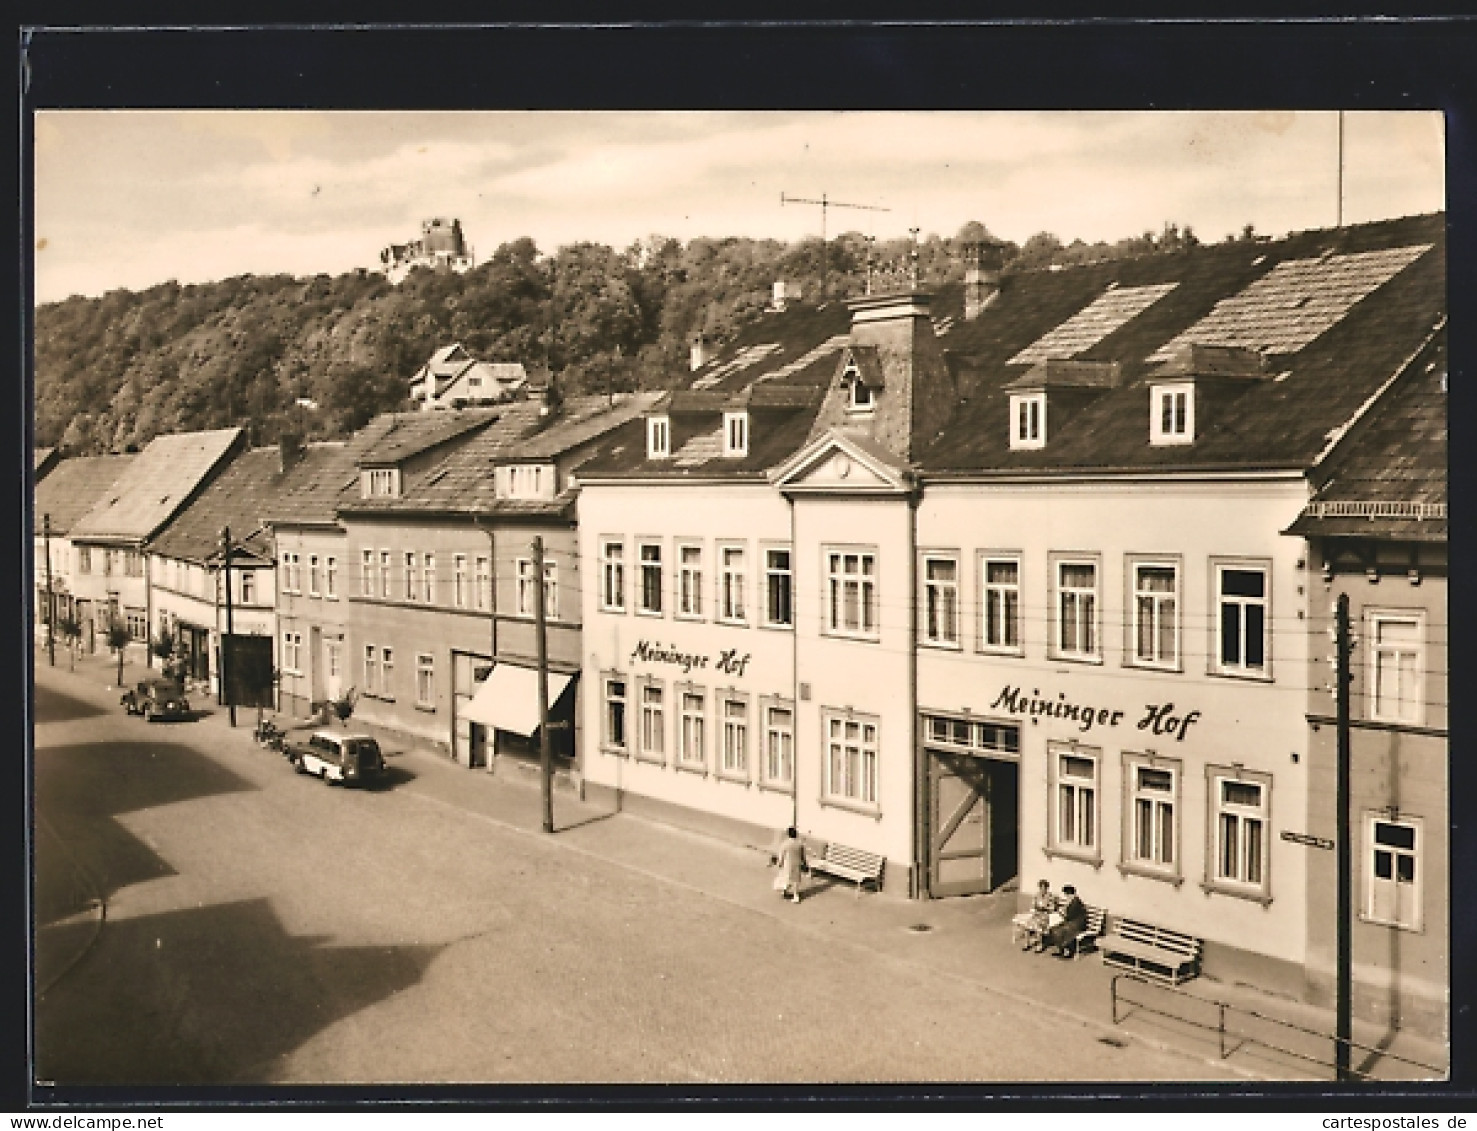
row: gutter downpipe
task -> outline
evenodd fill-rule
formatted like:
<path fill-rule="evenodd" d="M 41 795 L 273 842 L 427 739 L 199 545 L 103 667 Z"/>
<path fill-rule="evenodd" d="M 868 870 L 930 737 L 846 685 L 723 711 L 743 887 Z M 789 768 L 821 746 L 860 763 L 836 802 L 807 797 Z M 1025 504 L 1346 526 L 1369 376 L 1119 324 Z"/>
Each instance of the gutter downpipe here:
<path fill-rule="evenodd" d="M 909 612 L 908 654 L 909 728 L 912 735 L 914 798 L 913 860 L 909 869 L 911 896 L 917 900 L 925 897 L 926 852 L 927 770 L 921 737 L 921 724 L 918 711 L 918 513 L 922 489 L 920 484 L 915 483 L 907 498 L 909 512 L 908 531 L 909 588 L 907 605 Z"/>

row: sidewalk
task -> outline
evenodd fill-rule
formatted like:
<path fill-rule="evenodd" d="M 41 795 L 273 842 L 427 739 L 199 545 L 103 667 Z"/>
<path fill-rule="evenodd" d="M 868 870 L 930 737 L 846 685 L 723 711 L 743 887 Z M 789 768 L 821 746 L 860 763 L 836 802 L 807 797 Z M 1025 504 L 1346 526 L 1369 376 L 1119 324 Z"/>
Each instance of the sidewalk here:
<path fill-rule="evenodd" d="M 637 872 L 706 898 L 722 900 L 844 947 L 854 947 L 902 964 L 925 967 L 1059 1016 L 1063 1023 L 1093 1029 L 1106 1046 L 1136 1039 L 1204 1061 L 1207 1079 L 1330 1080 L 1332 1069 L 1241 1040 L 1251 1036 L 1324 1061 L 1331 1059 L 1331 1040 L 1279 1029 L 1231 1011 L 1223 1058 L 1215 1001 L 1331 1035 L 1335 1027 L 1332 1011 L 1203 976 L 1173 991 L 1120 979 L 1120 993 L 1138 1005 L 1120 1005 L 1120 1025 L 1113 1024 L 1111 996 L 1115 972 L 1090 953 L 1075 961 L 1023 952 L 1011 942 L 1010 918 L 1016 909 L 1014 893 L 920 902 L 888 893 L 854 894 L 851 886 L 811 876 L 802 904 L 784 902 L 771 888 L 767 846 L 740 845 L 583 802 L 566 789 L 554 791 L 555 834 L 544 835 L 537 777 L 470 771 L 439 754 L 386 736 L 382 744 L 391 767 L 399 763 L 414 774 L 414 792 L 424 799 L 545 841 L 552 847 Z M 1419 1036 L 1355 1022 L 1354 1040 L 1424 1064 L 1445 1066 L 1448 1050 Z M 1437 1075 L 1384 1056 L 1371 1062 L 1357 1049 L 1352 1062 L 1378 1080 L 1417 1080 Z M 238 710 L 238 728 L 231 732 L 221 708 L 200 722 L 221 734 L 224 743 L 253 750 L 254 709 Z M 112 686 L 117 661 L 78 661 L 75 679 Z M 1210 1029 L 1156 1015 L 1150 1008 L 1204 1020 Z M 143 677 L 125 669 L 125 681 Z M 59 655 L 57 672 L 66 675 Z"/>

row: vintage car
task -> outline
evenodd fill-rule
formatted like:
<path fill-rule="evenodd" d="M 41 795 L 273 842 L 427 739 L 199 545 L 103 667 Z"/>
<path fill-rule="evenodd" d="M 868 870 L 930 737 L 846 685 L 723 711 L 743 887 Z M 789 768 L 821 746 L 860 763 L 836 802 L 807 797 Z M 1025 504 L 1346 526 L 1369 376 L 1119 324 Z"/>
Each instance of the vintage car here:
<path fill-rule="evenodd" d="M 124 693 L 120 701 L 129 715 L 141 715 L 148 721 L 163 719 L 187 719 L 192 717 L 191 709 L 181 684 L 174 680 L 155 678 L 139 682 L 136 687 Z"/>
<path fill-rule="evenodd" d="M 363 783 L 377 778 L 385 772 L 385 764 L 377 740 L 366 735 L 321 729 L 314 732 L 306 741 L 289 741 L 286 753 L 296 772 L 315 775 L 329 784 Z"/>

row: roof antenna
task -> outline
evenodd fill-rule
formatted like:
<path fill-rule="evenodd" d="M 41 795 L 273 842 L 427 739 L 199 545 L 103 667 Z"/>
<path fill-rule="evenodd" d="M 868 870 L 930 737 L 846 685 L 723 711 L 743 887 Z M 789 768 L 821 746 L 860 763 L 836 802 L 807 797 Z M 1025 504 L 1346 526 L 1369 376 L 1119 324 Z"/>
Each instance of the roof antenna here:
<path fill-rule="evenodd" d="M 830 200 L 823 191 L 821 199 L 803 198 L 788 196 L 782 189 L 781 204 L 803 204 L 820 205 L 821 212 L 821 301 L 825 303 L 828 280 L 828 259 L 826 239 L 827 225 L 827 212 L 829 208 L 845 208 L 878 212 L 890 212 L 892 209 L 886 207 L 847 203 Z"/>

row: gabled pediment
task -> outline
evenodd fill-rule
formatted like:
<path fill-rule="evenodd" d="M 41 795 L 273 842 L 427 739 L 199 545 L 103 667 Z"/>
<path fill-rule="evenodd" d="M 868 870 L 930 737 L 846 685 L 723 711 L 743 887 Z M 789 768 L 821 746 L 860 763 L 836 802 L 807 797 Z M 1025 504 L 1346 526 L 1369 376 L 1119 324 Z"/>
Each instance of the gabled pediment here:
<path fill-rule="evenodd" d="M 904 494 L 914 490 L 914 477 L 908 465 L 866 437 L 853 436 L 833 429 L 818 437 L 773 471 L 770 479 L 779 490 L 789 492 L 822 492 L 842 494 Z"/>

